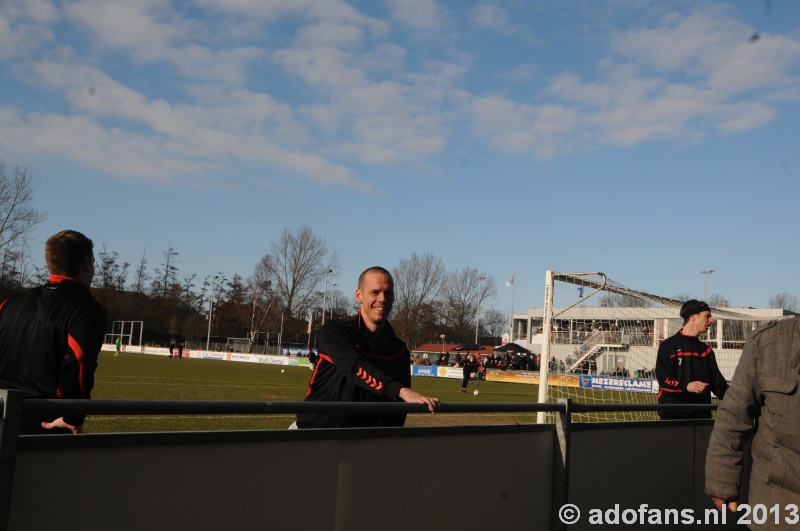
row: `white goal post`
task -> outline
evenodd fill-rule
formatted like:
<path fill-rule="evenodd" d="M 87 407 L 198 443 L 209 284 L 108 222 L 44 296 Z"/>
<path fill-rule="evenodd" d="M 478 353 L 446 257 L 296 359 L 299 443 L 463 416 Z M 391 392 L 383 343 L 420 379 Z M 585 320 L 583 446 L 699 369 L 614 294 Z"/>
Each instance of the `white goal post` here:
<path fill-rule="evenodd" d="M 583 403 L 656 403 L 658 385 L 654 372 L 659 343 L 677 332 L 684 324 L 679 314 L 682 301 L 629 288 L 610 279 L 601 272 L 562 273 L 550 270 L 546 272 L 544 302 L 540 333 L 528 329 L 528 337 L 541 345 L 541 357 L 538 402 L 543 403 L 566 397 Z M 730 381 L 741 354 L 741 348 L 749 333 L 761 323 L 773 318 L 761 315 L 762 310 L 739 308 L 711 308 L 716 323 L 699 338 L 713 347 L 722 373 Z M 644 420 L 657 418 L 655 413 L 645 412 L 634 414 L 576 414 L 576 420 Z M 540 411 L 537 416 L 538 423 L 545 423 L 552 415 Z"/>

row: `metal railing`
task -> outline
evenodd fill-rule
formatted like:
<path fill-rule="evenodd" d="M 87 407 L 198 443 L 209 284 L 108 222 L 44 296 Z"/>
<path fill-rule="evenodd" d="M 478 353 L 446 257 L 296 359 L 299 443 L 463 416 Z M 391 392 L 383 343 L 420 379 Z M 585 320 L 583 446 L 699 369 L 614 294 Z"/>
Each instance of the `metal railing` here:
<path fill-rule="evenodd" d="M 8 530 L 21 417 L 57 417 L 67 415 L 244 415 L 305 414 L 309 413 L 330 414 L 377 414 L 428 413 L 427 407 L 421 404 L 407 403 L 369 403 L 285 402 L 153 400 L 39 400 L 23 399 L 21 391 L 0 391 L 0 513 L 0 531 Z M 569 450 L 572 427 L 572 413 L 643 411 L 714 411 L 719 404 L 594 404 L 576 403 L 568 399 L 559 399 L 558 403 L 442 403 L 440 413 L 505 413 L 550 412 L 557 414 L 555 428 L 557 438 L 553 477 L 553 511 L 567 502 L 569 477 Z M 63 436 L 67 439 L 98 436 L 89 434 Z M 552 521 L 554 529 L 562 529 L 554 512 Z M 487 432 L 497 426 L 486 426 Z"/>

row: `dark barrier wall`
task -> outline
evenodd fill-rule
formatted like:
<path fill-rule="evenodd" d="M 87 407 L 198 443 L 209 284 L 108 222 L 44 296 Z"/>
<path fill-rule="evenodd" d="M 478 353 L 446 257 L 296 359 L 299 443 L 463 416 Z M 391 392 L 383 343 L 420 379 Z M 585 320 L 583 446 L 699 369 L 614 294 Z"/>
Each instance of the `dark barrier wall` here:
<path fill-rule="evenodd" d="M 638 510 L 641 504 L 647 504 L 649 509 L 658 508 L 664 517 L 663 509 L 693 509 L 694 524 L 669 525 L 673 528 L 713 530 L 718 529 L 748 529 L 735 523 L 738 517 L 729 512 L 726 526 L 705 525 L 705 510 L 715 508 L 710 498 L 704 494 L 705 456 L 714 421 L 595 423 L 572 424 L 569 476 L 569 502 L 574 504 L 581 510 L 581 519 L 569 528 L 576 531 L 583 530 L 616 529 L 625 525 L 620 517 L 618 525 L 593 525 L 589 523 L 589 509 L 602 509 L 604 513 L 618 504 L 620 514 L 626 509 Z M 642 527 L 638 521 L 632 528 L 647 528 L 647 518 Z M 697 525 L 697 518 L 704 522 Z"/>
<path fill-rule="evenodd" d="M 125 530 L 342 530 L 477 530 L 550 529 L 550 518 L 555 431 L 552 425 L 501 426 L 196 433 L 133 434 L 20 437 L 9 527 L 12 531 Z M 494 459 L 485 450 L 496 450 Z"/>

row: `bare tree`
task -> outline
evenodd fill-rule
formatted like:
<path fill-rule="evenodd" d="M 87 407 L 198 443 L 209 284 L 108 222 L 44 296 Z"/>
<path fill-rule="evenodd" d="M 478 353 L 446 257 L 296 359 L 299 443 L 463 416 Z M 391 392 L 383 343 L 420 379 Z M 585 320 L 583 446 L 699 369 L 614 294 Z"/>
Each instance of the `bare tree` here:
<path fill-rule="evenodd" d="M 46 219 L 46 215 L 33 208 L 33 193 L 32 178 L 26 169 L 14 168 L 13 174 L 10 178 L 6 172 L 5 162 L 0 157 L 0 256 L 8 256 L 7 249 L 17 247 L 25 243 L 25 238 L 35 226 Z"/>
<path fill-rule="evenodd" d="M 251 299 L 251 316 L 249 330 L 249 334 L 248 353 L 252 353 L 257 336 L 265 331 L 271 311 L 275 307 L 276 299 L 268 274 L 261 263 L 259 263 L 250 279 L 248 279 L 249 291 Z"/>
<path fill-rule="evenodd" d="M 692 299 L 692 296 L 688 293 L 679 293 L 672 298 L 680 302 L 685 302 Z"/>
<path fill-rule="evenodd" d="M 410 259 L 401 259 L 397 267 L 392 270 L 395 286 L 395 316 L 393 323 L 397 333 L 411 343 L 418 344 L 420 331 L 422 327 L 421 313 L 425 307 L 431 304 L 440 293 L 446 272 L 442 259 L 429 253 L 421 256 L 413 253 Z"/>
<path fill-rule="evenodd" d="M 318 288 L 324 280 L 326 271 L 331 270 L 334 278 L 338 271 L 338 256 L 335 251 L 331 252 L 324 239 L 316 236 L 310 227 L 303 227 L 293 233 L 286 228 L 279 239 L 271 244 L 269 253 L 262 258 L 260 265 L 266 271 L 274 289 L 282 304 L 287 317 L 294 315 L 303 320 L 316 301 Z"/>
<path fill-rule="evenodd" d="M 726 301 L 726 297 L 724 295 L 717 293 L 712 293 L 708 298 L 706 302 L 709 306 L 713 308 L 717 308 L 722 307 L 724 301 Z"/>
<path fill-rule="evenodd" d="M 343 318 L 352 315 L 352 305 L 353 297 L 348 297 L 340 289 L 334 289 L 329 292 L 328 299 L 328 318 Z"/>
<path fill-rule="evenodd" d="M 108 306 L 115 298 L 116 294 L 115 292 L 124 290 L 130 265 L 128 262 L 120 263 L 118 253 L 114 251 L 108 252 L 104 244 L 102 250 L 98 254 L 98 259 L 96 263 L 96 273 L 92 282 L 92 286 L 100 290 L 99 300 L 104 306 Z"/>
<path fill-rule="evenodd" d="M 475 329 L 478 306 L 486 303 L 495 297 L 497 292 L 497 286 L 494 277 L 489 276 L 486 272 L 471 268 L 466 268 L 447 273 L 443 285 L 442 290 L 447 316 L 447 320 L 457 341 L 463 341 L 470 338 Z"/>
<path fill-rule="evenodd" d="M 134 293 L 134 303 L 133 314 L 135 318 L 138 314 L 139 302 L 140 297 L 144 294 L 147 282 L 150 277 L 147 271 L 147 264 L 146 249 L 142 251 L 141 259 L 134 272 L 134 279 L 131 288 Z"/>
<path fill-rule="evenodd" d="M 503 333 L 509 331 L 509 313 L 490 308 L 482 312 L 481 323 L 481 327 L 484 332 L 484 336 L 495 338 L 501 337 Z"/>
<path fill-rule="evenodd" d="M 800 311 L 800 299 L 795 295 L 785 292 L 783 292 L 769 298 L 768 304 L 769 308 L 786 310 L 792 312 L 796 312 Z"/>
<path fill-rule="evenodd" d="M 612 307 L 615 305 L 614 296 L 612 293 L 604 292 L 598 300 L 598 307 Z"/>
<path fill-rule="evenodd" d="M 650 300 L 625 294 L 615 294 L 614 301 L 615 306 L 620 307 L 649 307 L 656 306 L 654 302 Z"/>

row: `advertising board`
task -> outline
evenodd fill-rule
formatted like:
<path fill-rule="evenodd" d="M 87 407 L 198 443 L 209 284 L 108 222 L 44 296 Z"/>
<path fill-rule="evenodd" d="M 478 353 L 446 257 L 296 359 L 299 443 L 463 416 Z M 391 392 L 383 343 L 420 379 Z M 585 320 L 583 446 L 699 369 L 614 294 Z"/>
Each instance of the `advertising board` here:
<path fill-rule="evenodd" d="M 652 393 L 656 392 L 653 384 L 654 380 L 590 375 L 583 375 L 579 377 L 580 381 L 580 387 L 601 390 L 610 390 L 632 392 Z"/>
<path fill-rule="evenodd" d="M 463 379 L 463 368 L 459 367 L 446 367 L 440 366 L 436 368 L 438 377 L 456 379 Z"/>
<path fill-rule="evenodd" d="M 437 377 L 437 366 L 415 365 L 412 368 L 412 375 L 414 376 Z"/>

